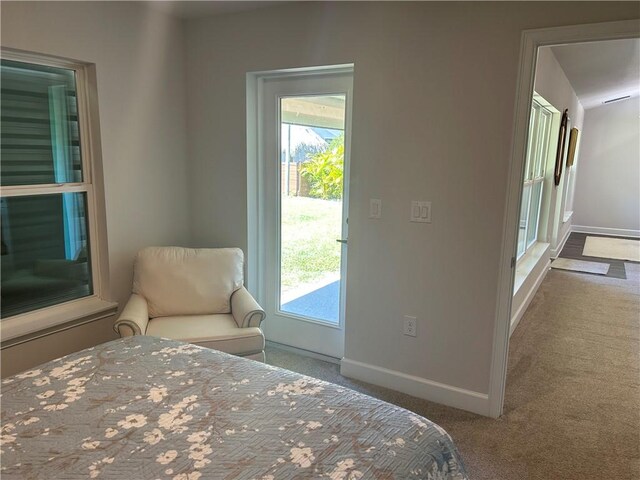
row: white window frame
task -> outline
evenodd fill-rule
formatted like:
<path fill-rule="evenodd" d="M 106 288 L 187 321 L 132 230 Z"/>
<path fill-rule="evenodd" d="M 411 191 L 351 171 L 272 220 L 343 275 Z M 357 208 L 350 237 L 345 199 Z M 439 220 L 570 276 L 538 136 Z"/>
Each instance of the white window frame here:
<path fill-rule="evenodd" d="M 579 149 L 581 136 L 578 133 L 578 137 L 574 152 L 574 158 L 573 165 L 566 167 L 566 182 L 563 201 L 563 223 L 565 223 L 571 219 L 573 214 L 573 205 L 575 188 L 575 184 L 579 157 Z M 568 156 L 569 140 L 567 140 L 567 152 L 566 156 Z M 568 138 L 570 138 L 570 133 L 571 129 L 568 130 Z M 566 165 L 566 157 L 564 160 Z"/>
<path fill-rule="evenodd" d="M 2 48 L 0 54 L 2 59 L 32 64 L 75 70 L 78 116 L 83 174 L 82 182 L 62 184 L 22 185 L 2 187 L 2 197 L 78 192 L 86 193 L 86 206 L 93 293 L 88 296 L 4 318 L 0 323 L 0 337 L 3 348 L 36 338 L 46 334 L 110 316 L 116 312 L 117 304 L 110 301 L 107 238 L 101 149 L 95 69 L 95 65 L 61 58 Z"/>
<path fill-rule="evenodd" d="M 545 193 L 544 188 L 548 151 L 550 147 L 551 131 L 551 126 L 553 122 L 553 112 L 533 95 L 529 135 L 523 185 L 523 190 L 529 186 L 528 206 L 526 210 L 527 214 L 524 220 L 524 235 L 525 249 L 517 254 L 519 260 L 537 243 L 539 237 L 543 199 Z M 536 209 L 537 220 L 535 224 L 535 234 L 532 240 L 529 240 L 529 226 L 532 209 L 533 192 L 536 185 L 540 185 L 540 194 Z M 542 116 L 546 118 L 544 132 L 540 133 L 539 129 Z M 534 110 L 538 112 L 534 121 L 533 114 Z M 520 218 L 521 225 L 524 219 Z"/>

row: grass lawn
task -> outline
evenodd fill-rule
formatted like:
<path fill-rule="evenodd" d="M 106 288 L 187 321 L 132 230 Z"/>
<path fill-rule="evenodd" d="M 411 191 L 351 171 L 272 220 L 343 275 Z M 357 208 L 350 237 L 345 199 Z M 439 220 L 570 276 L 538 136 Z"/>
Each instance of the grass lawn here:
<path fill-rule="evenodd" d="M 300 286 L 304 284 L 313 283 L 332 273 L 340 273 L 341 244 L 335 241 L 341 237 L 342 201 L 326 200 L 292 196 L 283 198 L 282 205 L 282 248 L 281 257 L 282 261 L 281 282 L 283 292 Z"/>

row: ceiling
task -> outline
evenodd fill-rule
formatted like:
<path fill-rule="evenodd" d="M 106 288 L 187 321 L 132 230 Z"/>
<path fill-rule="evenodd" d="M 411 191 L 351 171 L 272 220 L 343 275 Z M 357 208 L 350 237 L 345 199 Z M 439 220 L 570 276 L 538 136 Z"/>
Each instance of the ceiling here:
<path fill-rule="evenodd" d="M 185 0 L 152 0 L 146 2 L 150 7 L 164 12 L 180 18 L 188 19 L 214 15 L 237 12 L 256 9 L 272 5 L 283 2 L 269 0 L 247 1 L 242 0 L 230 1 L 206 0 L 195 1 Z"/>
<path fill-rule="evenodd" d="M 587 109 L 602 105 L 603 101 L 627 95 L 640 96 L 640 39 L 625 39 L 621 40 L 602 41 L 550 47 L 584 108 Z"/>

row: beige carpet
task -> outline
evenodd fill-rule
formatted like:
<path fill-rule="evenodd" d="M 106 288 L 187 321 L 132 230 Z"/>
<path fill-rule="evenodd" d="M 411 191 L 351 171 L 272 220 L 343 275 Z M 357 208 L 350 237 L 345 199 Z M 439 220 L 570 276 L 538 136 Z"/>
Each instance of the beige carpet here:
<path fill-rule="evenodd" d="M 614 259 L 625 260 L 640 262 L 640 240 L 606 237 L 599 237 L 589 236 L 586 238 L 583 254 L 585 256 Z"/>
<path fill-rule="evenodd" d="M 609 263 L 604 263 L 594 262 L 564 258 L 556 258 L 551 264 L 551 268 L 586 273 L 603 275 L 607 275 L 610 267 Z"/>
<path fill-rule="evenodd" d="M 338 366 L 271 347 L 266 348 L 269 363 L 349 387 L 414 411 L 440 424 L 452 435 L 467 465 L 471 478 L 479 480 L 640 480 L 640 370 L 639 366 L 640 318 L 640 264 L 626 264 L 628 280 L 592 275 L 580 275 L 551 269 L 511 339 L 504 415 L 498 420 L 486 418 L 364 383 L 350 380 L 339 375 Z"/>

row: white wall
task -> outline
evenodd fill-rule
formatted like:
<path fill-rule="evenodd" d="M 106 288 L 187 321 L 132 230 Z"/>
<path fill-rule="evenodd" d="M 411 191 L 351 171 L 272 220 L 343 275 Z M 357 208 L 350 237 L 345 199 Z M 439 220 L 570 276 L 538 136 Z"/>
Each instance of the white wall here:
<path fill-rule="evenodd" d="M 533 248 L 518 261 L 511 310 L 511 332 L 512 334 L 536 293 L 549 268 L 551 257 L 556 258 L 571 231 L 572 217 L 564 219 L 564 192 L 568 185 L 569 176 L 566 166 L 564 166 L 560 184 L 556 186 L 554 180 L 554 170 L 561 114 L 568 108 L 571 121 L 568 128 L 576 127 L 581 130 L 583 126 L 584 110 L 576 94 L 552 51 L 551 47 L 540 47 L 538 53 L 535 75 L 534 91 L 541 96 L 560 113 L 554 115 L 551 129 L 550 148 L 547 159 L 539 224 L 538 241 L 550 244 Z M 577 161 L 572 168 L 577 169 Z"/>
<path fill-rule="evenodd" d="M 584 118 L 584 109 L 577 97 L 574 90 L 552 51 L 552 47 L 540 47 L 538 53 L 534 89 L 549 102 L 561 113 L 567 107 L 573 125 L 580 129 L 582 126 Z"/>
<path fill-rule="evenodd" d="M 131 286 L 131 257 L 141 245 L 191 242 L 202 246 L 247 245 L 246 206 L 246 139 L 245 72 L 313 65 L 355 63 L 355 69 L 346 352 L 348 359 L 477 392 L 488 392 L 502 224 L 510 149 L 521 29 L 637 18 L 635 3 L 578 4 L 378 2 L 292 3 L 187 23 L 188 144 L 185 136 L 184 47 L 181 24 L 136 3 L 114 2 L 2 2 L 2 45 L 89 61 L 97 65 L 112 284 L 115 299 L 123 302 Z M 433 201 L 433 224 L 410 224 L 407 219 L 410 199 Z M 403 313 L 418 316 L 418 338 L 401 335 Z M 382 198 L 384 217 L 376 222 L 367 219 L 368 198 Z"/>
<path fill-rule="evenodd" d="M 148 245 L 183 244 L 190 240 L 190 230 L 187 187 L 186 106 L 183 26 L 180 21 L 150 10 L 142 3 L 110 2 L 2 2 L 1 46 L 65 57 L 96 64 L 104 175 L 112 299 L 123 305 L 132 289 L 132 257 L 140 247 Z M 113 319 L 106 319 L 96 324 L 70 330 L 45 339 L 2 350 L 3 375 L 116 337 L 111 327 Z"/>
<path fill-rule="evenodd" d="M 594 232 L 640 236 L 640 99 L 636 97 L 631 99 L 586 110 L 580 154 L 580 167 L 576 183 L 574 224 L 583 230 L 588 228 Z"/>
<path fill-rule="evenodd" d="M 551 47 L 539 48 L 534 89 L 561 113 L 568 108 L 570 120 L 569 129 L 575 127 L 583 131 L 584 109 L 565 74 L 553 53 Z M 570 232 L 572 223 L 572 216 L 564 221 L 564 193 L 569 179 L 568 170 L 565 163 L 560 183 L 557 187 L 553 182 L 548 182 L 551 189 L 546 192 L 551 194 L 543 202 L 549 207 L 549 223 L 546 229 L 547 233 L 547 241 L 551 246 L 550 252 L 552 257 L 556 257 L 559 253 L 563 244 Z M 553 129 L 552 134 L 553 165 L 555 163 L 555 154 L 557 147 L 558 129 Z M 549 178 L 553 178 L 553 166 L 547 165 L 547 173 Z M 575 174 L 579 167 L 580 163 L 577 158 L 573 167 Z M 565 151 L 568 147 L 569 135 L 567 132 L 567 145 Z"/>
<path fill-rule="evenodd" d="M 143 3 L 115 2 L 2 2 L 1 46 L 65 57 L 96 64 L 104 175 L 111 283 L 113 299 L 121 303 L 127 299 L 131 289 L 133 255 L 141 246 L 189 242 L 190 234 L 187 186 L 186 105 L 183 27 L 178 20 L 147 8 Z"/>
<path fill-rule="evenodd" d="M 514 101 L 522 29 L 612 20 L 637 17 L 637 9 L 631 4 L 571 4 L 453 3 L 301 2 L 213 18 L 190 21 L 187 25 L 189 132 L 194 242 L 198 244 L 236 245 L 246 249 L 246 104 L 245 77 L 247 72 L 306 66 L 355 63 L 352 146 L 348 293 L 346 323 L 346 357 L 350 360 L 399 372 L 408 378 L 441 383 L 480 393 L 488 392 L 502 226 L 513 123 Z M 421 225 L 407 222 L 411 199 L 433 201 L 433 224 Z M 418 337 L 402 336 L 403 314 L 418 316 Z M 376 222 L 367 218 L 369 198 L 382 198 L 384 216 Z"/>

